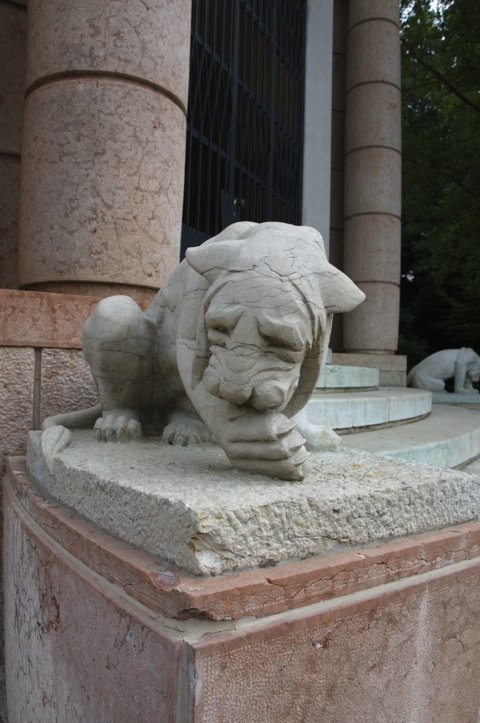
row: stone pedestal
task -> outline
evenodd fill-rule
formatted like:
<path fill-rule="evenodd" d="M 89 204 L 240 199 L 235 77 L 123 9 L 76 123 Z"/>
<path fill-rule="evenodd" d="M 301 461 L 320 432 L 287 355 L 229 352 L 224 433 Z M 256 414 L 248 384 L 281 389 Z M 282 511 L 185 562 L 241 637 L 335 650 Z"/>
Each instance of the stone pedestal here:
<path fill-rule="evenodd" d="M 331 552 L 321 557 L 212 577 L 198 578 L 116 539 L 45 494 L 27 474 L 23 460 L 13 460 L 5 486 L 7 684 L 10 721 L 51 720 L 66 723 L 74 720 L 157 721 L 321 721 L 325 723 L 392 720 L 417 721 L 475 721 L 480 704 L 480 639 L 478 629 L 480 610 L 480 523 L 473 522 L 395 541 Z M 251 538 L 252 549 L 263 543 Z"/>

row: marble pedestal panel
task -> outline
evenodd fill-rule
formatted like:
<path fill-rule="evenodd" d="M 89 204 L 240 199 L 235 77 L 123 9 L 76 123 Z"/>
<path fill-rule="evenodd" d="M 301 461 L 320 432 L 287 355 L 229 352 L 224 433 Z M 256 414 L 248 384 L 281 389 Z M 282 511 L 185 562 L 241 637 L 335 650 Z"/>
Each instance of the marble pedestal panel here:
<path fill-rule="evenodd" d="M 307 560 L 212 577 L 197 578 L 117 540 L 42 492 L 26 472 L 23 459 L 12 459 L 5 485 L 6 634 L 8 710 L 10 722 L 53 719 L 61 723 L 90 720 L 141 721 L 298 721 L 332 723 L 403 721 L 454 723 L 477 720 L 480 703 L 480 523 L 474 522 L 369 547 L 334 552 Z"/>

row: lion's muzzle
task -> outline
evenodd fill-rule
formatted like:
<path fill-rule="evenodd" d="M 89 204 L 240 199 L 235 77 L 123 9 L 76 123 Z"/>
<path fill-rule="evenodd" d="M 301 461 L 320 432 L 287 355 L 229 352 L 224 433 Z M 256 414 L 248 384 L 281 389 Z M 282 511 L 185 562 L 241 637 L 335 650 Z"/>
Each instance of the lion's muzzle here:
<path fill-rule="evenodd" d="M 236 405 L 248 405 L 259 411 L 274 410 L 281 411 L 288 403 L 298 385 L 300 370 L 300 364 L 287 367 L 282 363 L 278 369 L 269 364 L 267 368 L 261 368 L 265 358 L 244 355 L 240 360 L 238 355 L 232 365 L 232 353 L 218 349 L 212 355 L 203 379 L 206 390 L 212 395 Z"/>

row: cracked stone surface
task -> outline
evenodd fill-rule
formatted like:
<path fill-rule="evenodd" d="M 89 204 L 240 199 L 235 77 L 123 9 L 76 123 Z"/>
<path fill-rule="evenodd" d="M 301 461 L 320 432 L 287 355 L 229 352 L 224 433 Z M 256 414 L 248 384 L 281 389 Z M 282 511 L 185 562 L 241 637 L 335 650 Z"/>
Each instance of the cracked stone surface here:
<path fill-rule="evenodd" d="M 304 440 L 291 417 L 303 408 L 314 390 L 327 352 L 333 314 L 350 311 L 364 300 L 364 295 L 347 276 L 328 263 L 321 235 L 313 228 L 276 222 L 258 224 L 246 221 L 233 224 L 199 247 L 187 249 L 186 258 L 169 277 L 144 314 L 129 296 L 116 296 L 103 299 L 84 325 L 83 350 L 98 389 L 101 408 L 91 420 L 98 441 L 114 442 L 141 437 L 143 424 L 155 423 L 162 428 L 164 441 L 181 446 L 216 439 L 236 469 L 287 479 L 302 479 L 308 455 Z M 45 426 L 79 427 L 78 416 L 65 414 L 45 421 Z"/>
<path fill-rule="evenodd" d="M 45 76 L 63 73 L 84 71 L 122 74 L 145 80 L 168 90 L 186 105 L 187 99 L 190 38 L 190 0 L 176 0 L 170 3 L 159 0 L 137 0 L 127 3 L 116 0 L 85 0 L 81 3 L 70 4 L 62 0 L 50 0 L 47 7 L 37 0 L 29 2 L 29 40 L 27 66 L 27 84 Z"/>
<path fill-rule="evenodd" d="M 282 561 L 307 558 L 334 549 L 417 533 L 478 518 L 480 507 L 480 478 L 473 475 L 348 451 L 312 455 L 305 479 L 301 482 L 273 480 L 257 474 L 246 474 L 232 468 L 221 449 L 213 445 L 181 448 L 161 444 L 156 440 L 148 439 L 119 444 L 97 444 L 89 431 L 76 431 L 70 446 L 55 455 L 50 473 L 40 454 L 40 433 L 32 433 L 29 440 L 28 467 L 31 474 L 48 493 L 112 534 L 170 562 L 191 573 L 204 575 L 273 564 Z"/>
<path fill-rule="evenodd" d="M 185 117 L 180 108 L 163 95 L 148 88 L 118 80 L 93 78 L 68 79 L 39 88 L 26 100 L 23 198 L 28 199 L 23 205 L 21 225 L 26 251 L 23 255 L 20 268 L 22 284 L 46 282 L 102 282 L 108 284 L 130 284 L 158 288 L 166 276 L 177 264 L 183 176 L 178 170 L 184 166 Z"/>

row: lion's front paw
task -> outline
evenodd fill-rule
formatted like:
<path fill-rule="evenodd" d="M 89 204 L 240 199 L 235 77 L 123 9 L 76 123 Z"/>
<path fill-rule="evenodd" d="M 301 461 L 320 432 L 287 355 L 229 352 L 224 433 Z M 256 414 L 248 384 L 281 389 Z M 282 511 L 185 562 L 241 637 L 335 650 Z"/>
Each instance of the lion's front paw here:
<path fill-rule="evenodd" d="M 135 411 L 126 409 L 120 409 L 103 412 L 102 417 L 98 418 L 94 427 L 94 436 L 97 441 L 113 442 L 124 442 L 128 440 L 139 439 L 142 435 L 142 426 Z"/>
<path fill-rule="evenodd" d="M 224 438 L 224 449 L 233 465 L 243 471 L 254 472 L 288 480 L 302 480 L 306 474 L 305 463 L 310 456 L 305 447 L 305 440 L 295 428 L 295 423 L 280 413 L 268 412 L 260 414 L 244 410 L 237 411 L 229 419 L 230 424 Z"/>
<path fill-rule="evenodd" d="M 212 436 L 203 422 L 199 419 L 187 414 L 177 413 L 171 420 L 169 424 L 163 429 L 162 440 L 166 443 L 177 446 L 184 446 L 204 443 L 212 441 Z"/>

